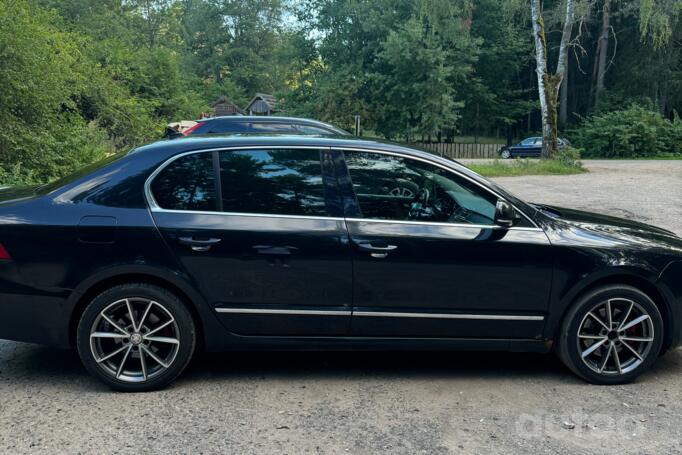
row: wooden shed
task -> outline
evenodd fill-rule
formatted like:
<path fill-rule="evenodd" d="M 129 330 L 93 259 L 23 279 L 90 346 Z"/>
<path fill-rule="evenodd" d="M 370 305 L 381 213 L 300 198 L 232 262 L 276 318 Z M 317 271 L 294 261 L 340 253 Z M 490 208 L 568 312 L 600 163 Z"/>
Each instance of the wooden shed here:
<path fill-rule="evenodd" d="M 213 115 L 216 116 L 243 115 L 244 112 L 226 96 L 220 96 L 216 101 L 211 104 L 213 111 Z"/>
<path fill-rule="evenodd" d="M 278 104 L 276 99 L 273 95 L 261 93 L 257 93 L 254 97 L 246 107 L 245 110 L 250 115 L 270 115 L 278 110 Z"/>

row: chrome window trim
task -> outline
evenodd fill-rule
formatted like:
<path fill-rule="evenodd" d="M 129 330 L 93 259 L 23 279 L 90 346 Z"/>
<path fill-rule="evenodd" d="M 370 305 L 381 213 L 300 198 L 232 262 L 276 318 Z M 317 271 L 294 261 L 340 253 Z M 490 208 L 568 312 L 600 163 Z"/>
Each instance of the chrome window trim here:
<path fill-rule="evenodd" d="M 268 214 L 258 213 L 226 212 L 198 211 L 180 210 L 170 209 L 152 208 L 151 211 L 155 213 L 168 213 L 185 214 L 189 213 L 198 215 L 213 216 L 233 216 L 288 219 L 300 219 L 326 221 L 334 221 L 338 222 L 342 221 L 370 223 L 399 224 L 431 226 L 476 229 L 482 230 L 486 229 L 499 230 L 525 231 L 542 232 L 541 229 L 530 227 L 516 227 L 506 228 L 496 225 L 486 225 L 455 223 L 445 223 L 421 221 L 408 221 L 373 219 L 332 217 L 295 215 Z"/>
<path fill-rule="evenodd" d="M 234 314 L 265 314 L 295 315 L 348 316 L 371 317 L 415 318 L 447 319 L 470 320 L 497 320 L 520 321 L 543 321 L 545 316 L 537 315 L 506 315 L 484 314 L 469 314 L 435 313 L 401 312 L 369 311 L 333 310 L 312 310 L 290 309 L 243 308 L 232 308 L 219 307 L 214 309 L 217 313 Z"/>
<path fill-rule="evenodd" d="M 342 316 L 351 316 L 351 310 L 301 310 L 269 309 L 243 308 L 229 308 L 219 307 L 215 310 L 219 313 L 242 314 L 272 314 L 295 315 L 320 315 L 327 316 L 325 315 Z"/>
<path fill-rule="evenodd" d="M 184 210 L 153 208 L 150 210 L 155 213 L 168 213 L 187 214 L 189 213 L 198 215 L 221 216 L 264 217 L 272 218 L 291 219 L 324 220 L 329 221 L 344 221 L 345 219 L 341 217 L 312 216 L 302 215 L 290 215 L 274 214 L 231 212 L 203 211 Z"/>
<path fill-rule="evenodd" d="M 503 230 L 525 231 L 542 232 L 541 229 L 534 227 L 515 227 L 507 228 L 497 225 L 487 225 L 475 224 L 457 223 L 437 222 L 421 221 L 399 220 L 373 219 L 359 218 L 347 218 L 344 220 L 351 222 L 362 222 L 392 224 L 420 225 L 431 226 L 448 227 L 463 228 L 500 230 L 505 229 Z"/>
<path fill-rule="evenodd" d="M 457 170 L 439 163 L 420 157 L 416 157 L 409 154 L 399 152 L 360 148 L 346 147 L 336 147 L 332 146 L 330 150 L 349 151 L 372 153 L 376 153 L 401 157 L 403 158 L 417 160 L 443 169 L 467 180 L 498 198 L 507 201 L 516 211 L 522 215 L 537 229 L 541 230 L 535 222 L 524 212 L 515 206 L 505 198 L 490 188 L 462 173 Z M 487 227 L 494 226 L 495 225 L 491 225 Z"/>
<path fill-rule="evenodd" d="M 285 145 L 261 146 L 246 146 L 218 147 L 184 152 L 169 158 L 158 166 L 147 178 L 144 185 L 144 194 L 151 212 L 164 213 L 191 213 L 209 215 L 266 217 L 280 218 L 330 220 L 341 221 L 345 220 L 352 221 L 424 225 L 463 227 L 486 229 L 499 229 L 503 227 L 496 225 L 479 225 L 460 223 L 429 222 L 402 220 L 383 220 L 366 218 L 347 218 L 320 216 L 269 214 L 232 212 L 204 211 L 164 209 L 158 205 L 151 191 L 151 184 L 155 177 L 169 165 L 176 160 L 193 154 L 226 151 L 245 150 L 278 149 L 333 150 L 386 154 L 419 161 L 439 167 L 469 181 L 498 198 L 506 199 L 491 189 L 455 169 L 448 167 L 436 162 L 404 153 L 380 150 L 372 148 L 337 147 L 327 146 L 297 146 Z M 516 211 L 521 213 L 534 227 L 511 227 L 506 230 L 543 231 L 529 216 L 510 203 Z"/>
<path fill-rule="evenodd" d="M 422 318 L 445 319 L 476 320 L 499 320 L 522 321 L 540 321 L 544 320 L 544 316 L 534 315 L 525 316 L 517 315 L 503 315 L 481 314 L 463 314 L 441 313 L 422 313 L 400 312 L 362 311 L 353 311 L 352 316 L 371 317 L 383 317 L 406 318 Z"/>

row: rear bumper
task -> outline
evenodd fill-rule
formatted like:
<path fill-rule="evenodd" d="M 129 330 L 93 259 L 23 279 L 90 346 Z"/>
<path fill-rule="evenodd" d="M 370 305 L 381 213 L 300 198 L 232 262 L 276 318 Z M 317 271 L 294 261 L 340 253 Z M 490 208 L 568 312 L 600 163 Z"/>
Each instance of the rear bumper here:
<path fill-rule="evenodd" d="M 2 293 L 0 297 L 0 339 L 42 344 L 56 347 L 69 348 L 68 328 L 68 312 L 66 308 L 67 302 L 65 298 L 52 296 L 42 296 Z"/>

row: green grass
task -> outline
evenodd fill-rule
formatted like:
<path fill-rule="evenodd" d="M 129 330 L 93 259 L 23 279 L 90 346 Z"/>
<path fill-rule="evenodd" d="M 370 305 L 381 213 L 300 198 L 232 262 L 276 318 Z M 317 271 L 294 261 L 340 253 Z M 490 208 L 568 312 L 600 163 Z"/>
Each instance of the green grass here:
<path fill-rule="evenodd" d="M 471 144 L 477 143 L 480 144 L 506 144 L 506 139 L 493 137 L 479 136 L 477 139 L 473 136 L 455 136 L 452 142 L 456 143 Z"/>
<path fill-rule="evenodd" d="M 537 160 L 518 159 L 505 161 L 497 160 L 492 162 L 477 164 L 466 164 L 470 169 L 486 177 L 506 177 L 530 175 L 565 175 L 578 174 L 588 172 L 579 161 L 573 164 L 558 160 Z"/>

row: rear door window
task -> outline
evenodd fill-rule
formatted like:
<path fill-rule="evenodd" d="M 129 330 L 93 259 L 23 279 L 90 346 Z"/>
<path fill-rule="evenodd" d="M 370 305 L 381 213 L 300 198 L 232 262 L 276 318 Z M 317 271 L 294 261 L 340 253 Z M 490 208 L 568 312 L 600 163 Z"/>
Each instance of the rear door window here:
<path fill-rule="evenodd" d="M 309 216 L 329 216 L 325 201 L 325 194 L 321 169 L 320 149 L 264 149 L 260 150 L 226 151 L 220 153 L 220 173 L 222 192 L 222 204 L 224 212 Z"/>

